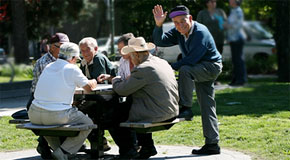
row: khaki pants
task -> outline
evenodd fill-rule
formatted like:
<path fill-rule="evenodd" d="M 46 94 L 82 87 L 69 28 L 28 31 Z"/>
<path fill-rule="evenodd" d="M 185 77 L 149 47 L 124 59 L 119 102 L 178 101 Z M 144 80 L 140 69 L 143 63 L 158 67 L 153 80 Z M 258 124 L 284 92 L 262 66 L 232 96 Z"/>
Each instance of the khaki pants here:
<path fill-rule="evenodd" d="M 40 108 L 32 104 L 28 112 L 29 118 L 32 124 L 47 125 L 68 124 L 82 123 L 85 124 L 93 124 L 92 120 L 81 112 L 76 108 L 73 107 L 69 109 L 60 111 L 51 111 Z M 85 131 L 80 131 L 80 133 L 75 137 L 67 137 L 65 141 L 64 141 L 61 145 L 58 137 L 45 136 L 45 138 L 49 144 L 52 149 L 55 150 L 59 147 L 60 147 L 69 153 L 73 154 L 77 153 L 77 152 L 80 148 L 91 131 L 92 130 L 87 130 Z"/>

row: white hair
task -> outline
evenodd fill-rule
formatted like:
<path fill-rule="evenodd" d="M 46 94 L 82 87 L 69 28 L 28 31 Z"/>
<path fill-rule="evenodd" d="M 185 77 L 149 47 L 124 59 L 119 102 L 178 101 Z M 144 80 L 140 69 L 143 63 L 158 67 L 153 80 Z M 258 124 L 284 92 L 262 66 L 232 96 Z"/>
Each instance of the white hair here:
<path fill-rule="evenodd" d="M 79 46 L 83 44 L 87 44 L 89 46 L 87 47 L 93 48 L 98 47 L 98 44 L 95 38 L 91 37 L 86 37 L 84 38 L 79 42 Z"/>

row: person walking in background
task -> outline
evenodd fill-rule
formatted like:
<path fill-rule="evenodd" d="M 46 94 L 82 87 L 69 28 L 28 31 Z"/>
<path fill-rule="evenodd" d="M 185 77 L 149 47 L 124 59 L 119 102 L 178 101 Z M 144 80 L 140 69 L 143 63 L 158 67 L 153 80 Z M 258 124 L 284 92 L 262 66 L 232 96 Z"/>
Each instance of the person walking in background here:
<path fill-rule="evenodd" d="M 37 59 L 41 57 L 49 51 L 49 42 L 50 36 L 51 35 L 47 34 L 43 36 L 39 44 L 39 49 L 40 53 L 37 58 Z"/>
<path fill-rule="evenodd" d="M 195 83 L 197 97 L 201 112 L 203 131 L 205 139 L 205 144 L 200 150 L 193 149 L 191 154 L 220 154 L 220 147 L 218 144 L 219 140 L 218 121 L 216 113 L 216 106 L 214 90 L 214 82 L 222 70 L 222 58 L 216 47 L 214 40 L 208 29 L 203 24 L 193 21 L 192 17 L 189 12 L 189 10 L 186 6 L 182 5 L 177 6 L 171 10 L 169 16 L 176 26 L 167 32 L 163 33 L 162 26 L 167 16 L 167 12 L 163 12 L 162 5 L 156 5 L 152 11 L 153 13 L 156 25 L 153 32 L 153 38 L 156 45 L 164 47 L 172 46 L 178 44 L 182 52 L 182 59 L 175 63 L 171 64 L 172 69 L 179 71 L 178 88 L 180 99 L 179 104 L 181 109 L 178 117 L 187 119 L 191 119 L 193 117 L 193 113 L 191 109 L 192 105 L 193 88 Z"/>
<path fill-rule="evenodd" d="M 222 9 L 216 8 L 216 6 L 217 0 L 204 0 L 206 7 L 207 8 L 203 10 L 198 13 L 196 21 L 205 25 L 209 30 L 213 37 L 217 48 L 220 53 L 221 55 L 223 51 L 223 47 L 225 38 L 224 29 L 223 25 L 227 18 L 226 14 L 225 13 Z"/>
<path fill-rule="evenodd" d="M 222 9 L 216 8 L 216 6 L 217 0 L 204 0 L 206 7 L 207 8 L 203 10 L 198 13 L 197 18 L 197 22 L 204 24 L 209 30 L 213 37 L 217 48 L 220 54 L 222 54 L 223 50 L 224 43 L 225 37 L 224 29 L 223 25 L 227 18 L 225 13 Z M 219 85 L 220 83 L 221 82 L 215 81 L 214 85 Z"/>
<path fill-rule="evenodd" d="M 247 81 L 247 77 L 246 66 L 244 61 L 243 50 L 244 42 L 246 38 L 246 35 L 243 29 L 244 14 L 240 6 L 242 2 L 242 0 L 229 0 L 229 4 L 231 8 L 230 14 L 229 14 L 227 23 L 224 24 L 224 26 L 227 30 L 227 39 L 230 45 L 231 51 L 232 60 L 233 68 L 233 77 L 231 83 L 228 85 L 236 86 L 240 86 L 244 85 Z"/>

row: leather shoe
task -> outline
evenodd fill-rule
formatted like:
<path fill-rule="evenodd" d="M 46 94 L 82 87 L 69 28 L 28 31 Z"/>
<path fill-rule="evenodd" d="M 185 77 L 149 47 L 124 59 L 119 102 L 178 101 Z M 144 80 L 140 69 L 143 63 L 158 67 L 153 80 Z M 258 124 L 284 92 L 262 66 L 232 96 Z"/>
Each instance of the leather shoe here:
<path fill-rule="evenodd" d="M 62 152 L 61 148 L 57 148 L 52 154 L 53 158 L 57 160 L 68 160 L 68 156 Z"/>
<path fill-rule="evenodd" d="M 202 154 L 209 155 L 216 154 L 220 154 L 220 146 L 217 144 L 205 144 L 202 148 L 197 150 L 198 149 L 193 149 L 192 152 L 192 154 Z"/>
<path fill-rule="evenodd" d="M 155 146 L 142 146 L 142 147 L 139 153 L 139 157 L 135 158 L 138 159 L 146 159 L 150 158 L 150 157 L 155 155 L 157 154 L 157 150 L 156 150 Z"/>
<path fill-rule="evenodd" d="M 135 159 L 140 156 L 139 155 L 139 154 L 135 148 L 133 148 L 128 151 L 129 152 L 123 153 L 119 153 L 121 154 L 114 159 L 126 160 Z"/>
<path fill-rule="evenodd" d="M 185 120 L 190 121 L 191 121 L 193 117 L 193 113 L 190 107 L 184 107 L 180 109 L 180 114 L 179 112 L 178 118 L 185 118 Z"/>
<path fill-rule="evenodd" d="M 39 154 L 40 154 L 42 159 L 46 160 L 47 159 L 52 159 L 53 157 L 52 158 L 50 147 L 46 145 L 44 145 L 41 143 L 39 143 L 36 149 Z"/>

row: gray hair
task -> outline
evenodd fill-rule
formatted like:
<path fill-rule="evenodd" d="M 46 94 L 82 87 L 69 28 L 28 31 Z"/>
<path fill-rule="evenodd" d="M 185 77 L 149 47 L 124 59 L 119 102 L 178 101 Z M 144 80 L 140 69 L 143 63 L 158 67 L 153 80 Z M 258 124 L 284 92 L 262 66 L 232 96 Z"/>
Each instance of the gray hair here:
<path fill-rule="evenodd" d="M 93 48 L 98 47 L 98 44 L 95 38 L 91 37 L 86 37 L 84 38 L 79 42 L 79 46 L 83 44 L 87 44 L 90 48 Z"/>

